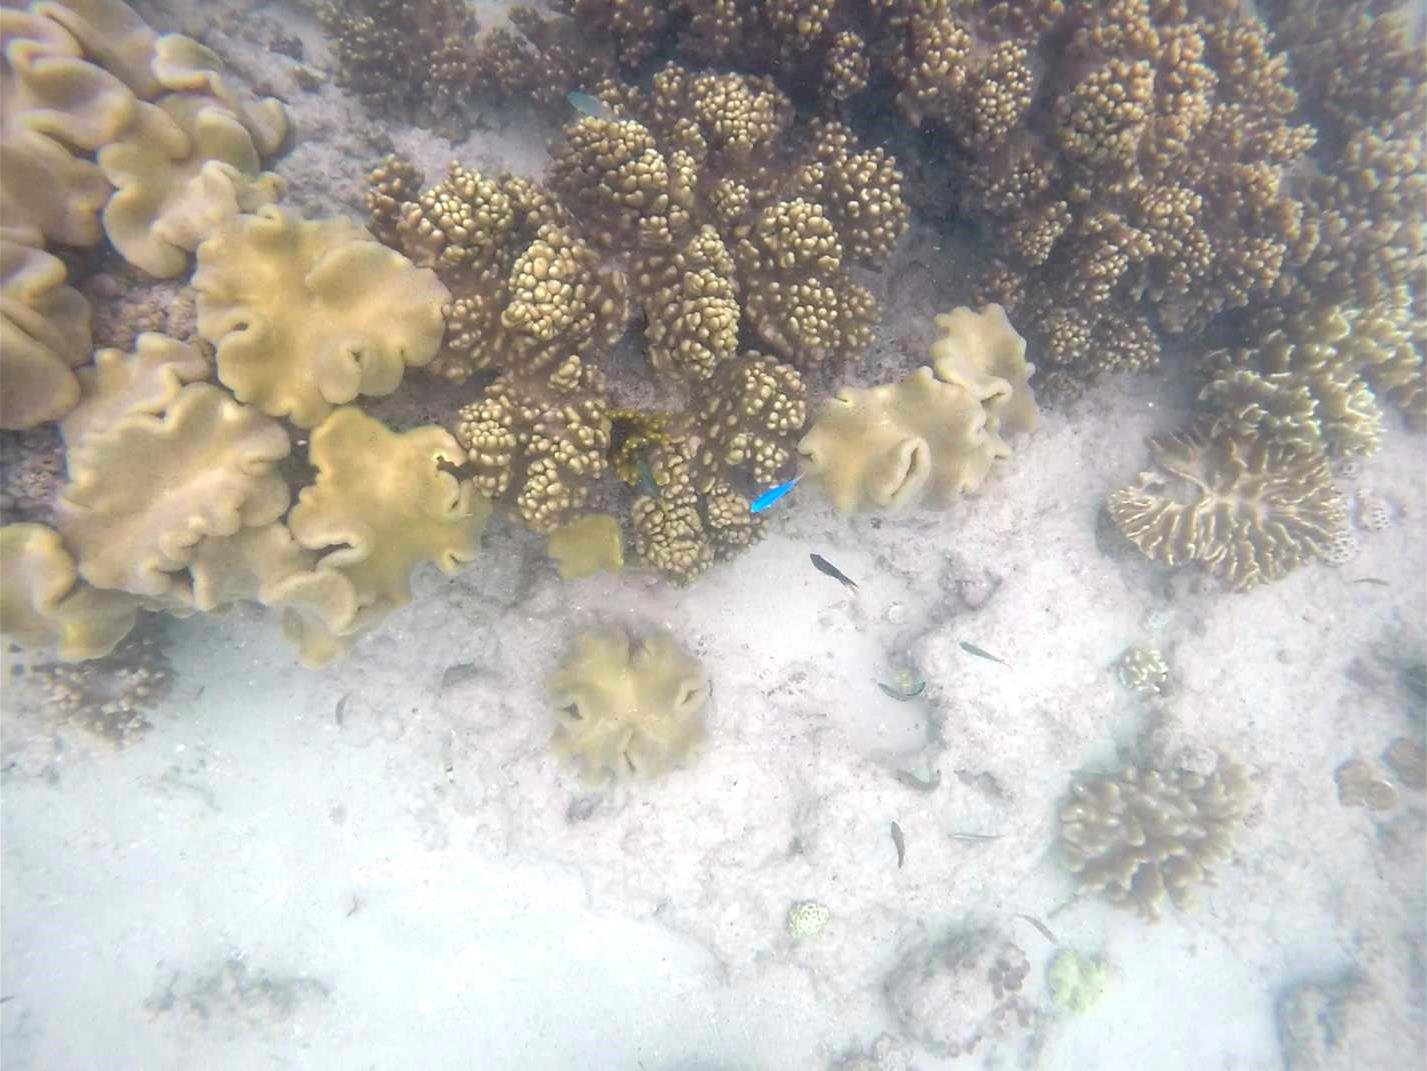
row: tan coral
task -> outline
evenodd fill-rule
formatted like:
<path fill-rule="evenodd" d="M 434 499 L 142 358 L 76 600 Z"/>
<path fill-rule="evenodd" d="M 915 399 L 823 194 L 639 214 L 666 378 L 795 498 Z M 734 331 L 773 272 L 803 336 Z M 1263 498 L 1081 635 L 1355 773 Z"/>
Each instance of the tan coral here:
<path fill-rule="evenodd" d="M 33 245 L 43 238 L 72 245 L 95 245 L 102 236 L 97 215 L 111 191 L 98 167 L 70 150 L 92 152 L 111 141 L 128 124 L 138 103 L 131 91 L 114 76 L 82 58 L 81 45 L 57 22 L 32 13 L 8 8 L 0 11 L 0 158 L 0 192 L 5 206 L 5 226 L 13 235 L 22 232 Z"/>
<path fill-rule="evenodd" d="M 960 494 L 979 489 L 994 462 L 1011 454 L 1001 433 L 1033 428 L 1037 412 L 1027 381 L 1034 368 L 1024 360 L 1024 342 L 1011 328 L 999 306 L 991 306 L 978 315 L 964 309 L 937 319 L 945 334 L 933 347 L 934 368 L 922 367 L 898 383 L 866 389 L 844 387 L 822 410 L 799 446 L 805 470 L 821 482 L 839 511 L 926 505 L 944 509 Z"/>
<path fill-rule="evenodd" d="M 6 582 L 0 586 L 0 635 L 26 646 L 44 648 L 54 646 L 58 657 L 67 662 L 107 656 L 132 629 L 141 600 L 125 593 L 99 590 L 80 580 L 73 560 L 56 531 L 39 524 L 14 524 L 0 527 L 0 565 Z"/>
<path fill-rule="evenodd" d="M 31 5 L 31 10 L 63 25 L 83 47 L 84 51 L 100 66 L 120 79 L 140 98 L 151 99 L 161 93 L 162 87 L 152 68 L 158 36 L 129 5 L 117 0 L 40 0 Z"/>
<path fill-rule="evenodd" d="M 1223 757 L 1209 775 L 1189 771 L 1131 767 L 1116 774 L 1076 782 L 1060 813 L 1061 845 L 1068 869 L 1076 875 L 1082 890 L 1098 893 L 1117 905 L 1132 907 L 1149 920 L 1157 919 L 1165 895 L 1179 908 L 1191 907 L 1196 886 L 1214 883 L 1216 867 L 1229 857 L 1233 835 L 1248 809 L 1254 784 L 1246 768 Z"/>
<path fill-rule="evenodd" d="M 151 597 L 186 598 L 183 579 L 177 575 L 192 562 L 196 546 L 206 537 L 231 535 L 244 527 L 270 524 L 284 513 L 289 502 L 287 483 L 271 470 L 290 450 L 289 438 L 281 426 L 212 385 L 194 382 L 182 388 L 160 416 L 132 413 L 104 432 L 90 435 L 69 456 L 70 482 L 62 489 L 57 507 L 58 527 L 78 558 L 80 574 L 93 585 Z"/>
<path fill-rule="evenodd" d="M 1313 558 L 1329 556 L 1345 520 L 1344 506 L 1332 483 L 1325 456 L 1319 451 L 1304 453 L 1264 439 L 1213 438 L 1195 429 L 1150 440 L 1157 471 L 1141 472 L 1133 483 L 1110 494 L 1107 509 L 1120 530 L 1148 556 L 1167 567 L 1198 561 L 1234 591 L 1279 579 Z"/>
<path fill-rule="evenodd" d="M 190 253 L 229 219 L 272 203 L 283 189 L 279 177 L 263 170 L 251 137 L 234 115 L 209 97 L 170 93 L 155 104 L 141 103 L 134 119 L 123 135 L 100 151 L 98 161 L 107 179 L 117 188 L 102 213 L 106 234 L 125 260 L 162 279 L 187 271 Z"/>
<path fill-rule="evenodd" d="M 340 573 L 354 585 L 365 623 L 410 600 L 412 571 L 429 561 L 450 576 L 475 558 L 490 505 L 467 480 L 460 480 L 445 469 L 463 462 L 465 452 L 448 432 L 430 425 L 397 434 L 354 408 L 344 407 L 331 414 L 312 432 L 308 458 L 317 471 L 315 483 L 303 490 L 287 521 L 293 535 L 302 546 L 322 554 L 316 569 Z"/>
<path fill-rule="evenodd" d="M 83 396 L 78 406 L 64 418 L 61 427 L 67 447 L 72 451 L 79 450 L 89 436 L 101 434 L 127 415 L 136 413 L 159 415 L 176 399 L 184 384 L 206 379 L 210 370 L 206 359 L 197 347 L 153 332 L 139 334 L 132 352 L 109 348 L 95 352 L 93 365 L 78 371 Z"/>
<path fill-rule="evenodd" d="M 242 400 L 251 402 L 271 415 L 285 416 L 303 428 L 315 425 L 335 407 L 362 395 L 386 395 L 397 389 L 406 366 L 422 366 L 434 358 L 444 330 L 442 306 L 450 294 L 430 269 L 417 269 L 400 254 L 381 245 L 368 232 L 341 216 L 317 221 L 295 220 L 274 207 L 230 220 L 199 248 L 193 286 L 198 292 L 198 331 L 217 346 L 218 378 Z"/>
<path fill-rule="evenodd" d="M 548 554 L 555 560 L 559 574 L 564 579 L 577 579 L 603 572 L 619 573 L 624 566 L 623 537 L 618 518 L 610 514 L 592 514 L 580 518 L 552 532 L 548 541 Z"/>
<path fill-rule="evenodd" d="M 204 95 L 218 101 L 234 115 L 249 134 L 259 154 L 266 156 L 277 151 L 287 135 L 288 119 L 282 104 L 274 98 L 259 99 L 224 72 L 222 60 L 210 49 L 183 35 L 167 34 L 155 41 L 152 72 L 165 89 Z"/>
<path fill-rule="evenodd" d="M 76 289 L 65 285 L 66 271 L 63 262 L 43 250 L 0 238 L 0 379 L 4 380 L 0 400 L 0 428 L 11 430 L 31 427 L 62 417 L 79 399 L 79 383 L 72 370 L 87 361 L 90 349 L 90 306 Z"/>
<path fill-rule="evenodd" d="M 670 635 L 660 632 L 632 643 L 629 636 L 621 629 L 599 629 L 578 634 L 565 660 L 549 681 L 549 691 L 559 721 L 552 743 L 557 753 L 576 760 L 588 780 L 631 775 L 655 776 L 688 759 L 705 734 L 700 715 L 709 695 L 709 684 L 698 662 L 680 649 Z"/>

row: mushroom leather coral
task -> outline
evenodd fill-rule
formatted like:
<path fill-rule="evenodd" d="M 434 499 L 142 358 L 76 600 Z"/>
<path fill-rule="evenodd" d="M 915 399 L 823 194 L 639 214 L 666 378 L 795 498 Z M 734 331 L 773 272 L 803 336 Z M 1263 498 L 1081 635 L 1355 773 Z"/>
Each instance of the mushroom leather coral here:
<path fill-rule="evenodd" d="M 211 98 L 187 94 L 169 94 L 156 104 L 140 103 L 135 119 L 120 137 L 102 149 L 97 158 L 106 178 L 117 188 L 103 211 L 105 233 L 127 261 L 158 277 L 172 277 L 187 271 L 190 253 L 221 224 L 243 212 L 250 212 L 277 199 L 283 184 L 272 172 L 262 172 L 258 152 L 248 132 L 231 112 Z"/>
<path fill-rule="evenodd" d="M 77 371 L 83 395 L 78 406 L 63 419 L 61 427 L 66 445 L 71 451 L 77 450 L 90 435 L 101 434 L 127 415 L 138 413 L 158 415 L 171 405 L 186 383 L 207 379 L 210 370 L 208 362 L 197 347 L 153 332 L 138 335 L 131 353 L 109 348 L 96 351 L 92 365 Z"/>
<path fill-rule="evenodd" d="M 0 181 L 7 229 L 22 229 L 33 242 L 44 238 L 72 245 L 94 245 L 102 238 L 97 215 L 111 191 L 97 166 L 73 154 L 72 149 L 91 152 L 113 140 L 132 118 L 137 102 L 133 94 L 119 79 L 84 59 L 80 44 L 58 23 L 28 11 L 0 9 Z"/>
<path fill-rule="evenodd" d="M 417 269 L 404 256 L 379 244 L 368 232 L 342 216 L 316 221 L 297 220 L 271 206 L 229 221 L 200 246 L 195 276 L 199 332 L 217 346 L 218 378 L 240 398 L 275 416 L 286 416 L 301 427 L 314 427 L 335 407 L 362 395 L 386 395 L 397 389 L 406 366 L 422 366 L 434 358 L 444 330 L 442 307 L 451 295 L 430 269 Z"/>
<path fill-rule="evenodd" d="M 678 647 L 671 636 L 661 632 L 633 643 L 620 628 L 585 631 L 576 637 L 570 652 L 548 683 L 559 722 L 551 744 L 559 754 L 576 759 L 589 779 L 632 774 L 649 775 L 661 773 L 687 757 L 705 732 L 699 715 L 708 698 L 708 683 L 698 662 Z"/>
<path fill-rule="evenodd" d="M 946 507 L 961 493 L 979 489 L 994 461 L 1011 455 L 1001 431 L 1030 430 L 1038 414 L 1027 382 L 1034 368 L 1024 360 L 1024 342 L 1011 328 L 1001 307 L 992 305 L 978 314 L 964 308 L 936 319 L 944 334 L 932 346 L 933 367 L 922 367 L 898 383 L 865 389 L 845 387 L 825 405 L 799 447 L 805 470 L 818 478 L 841 513 L 870 508 L 903 508 L 917 504 Z"/>
<path fill-rule="evenodd" d="M 1152 453 L 1159 471 L 1142 471 L 1133 483 L 1110 494 L 1107 504 L 1109 514 L 1127 538 L 1154 560 L 1168 567 L 1196 560 L 1237 591 L 1279 579 L 1303 563 L 1327 554 L 1346 517 L 1322 451 L 1301 452 L 1266 439 L 1213 438 L 1195 429 L 1151 440 Z"/>
<path fill-rule="evenodd" d="M 410 574 L 420 563 L 430 561 L 450 575 L 475 558 L 490 505 L 467 480 L 459 480 L 443 467 L 460 465 L 466 453 L 447 431 L 430 425 L 397 434 L 354 408 L 343 407 L 324 420 L 312 433 L 308 458 L 317 471 L 315 483 L 302 491 L 287 523 L 301 546 L 324 553 L 317 565 L 318 572 L 337 572 L 351 582 L 364 615 L 357 628 L 411 599 Z"/>
<path fill-rule="evenodd" d="M 174 575 L 190 565 L 197 545 L 206 537 L 231 535 L 244 527 L 270 524 L 285 512 L 289 499 L 287 483 L 271 469 L 291 448 L 283 427 L 209 383 L 191 383 L 178 392 L 161 416 L 133 412 L 101 433 L 85 436 L 80 446 L 69 453 L 70 481 L 61 491 L 57 505 L 58 527 L 78 558 L 80 574 L 92 584 L 150 597 L 187 595 Z"/>
<path fill-rule="evenodd" d="M 90 344 L 90 309 L 87 301 L 76 289 L 65 285 L 66 272 L 62 261 L 38 248 L 0 238 L 0 380 L 4 380 L 0 398 L 0 429 L 25 429 L 63 416 L 79 399 L 79 383 L 72 369 L 88 359 Z"/>
<path fill-rule="evenodd" d="M 623 537 L 617 516 L 609 514 L 591 514 L 577 519 L 552 532 L 547 543 L 549 556 L 556 561 L 558 572 L 563 579 L 577 579 L 603 571 L 618 573 L 624 565 Z"/>
<path fill-rule="evenodd" d="M 39 524 L 13 524 L 0 528 L 0 565 L 6 581 L 0 588 L 0 635 L 30 647 L 55 646 L 59 658 L 66 661 L 78 661 L 108 655 L 134 626 L 140 599 L 123 593 L 97 589 L 79 580 L 75 564 L 57 531 Z"/>

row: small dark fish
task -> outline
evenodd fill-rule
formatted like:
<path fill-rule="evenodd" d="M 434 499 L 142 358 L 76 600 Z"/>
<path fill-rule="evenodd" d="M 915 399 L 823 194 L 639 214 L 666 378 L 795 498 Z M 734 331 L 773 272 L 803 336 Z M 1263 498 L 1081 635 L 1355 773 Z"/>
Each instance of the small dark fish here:
<path fill-rule="evenodd" d="M 1040 934 L 1053 944 L 1058 944 L 1058 941 L 1050 929 L 1042 922 L 1034 917 L 1027 914 L 1017 913 L 1015 917 L 1025 920 L 1032 924 Z"/>
<path fill-rule="evenodd" d="M 573 90 L 568 93 L 566 98 L 568 103 L 579 112 L 590 117 L 602 119 L 610 119 L 615 117 L 613 110 L 604 101 L 587 92 L 579 90 Z"/>
<path fill-rule="evenodd" d="M 993 841 L 1000 838 L 1001 834 L 984 834 L 964 832 L 949 832 L 947 835 L 949 839 L 973 842 L 984 842 Z"/>
<path fill-rule="evenodd" d="M 755 498 L 750 505 L 750 513 L 757 514 L 769 508 L 793 490 L 802 478 L 802 473 L 791 479 L 762 493 Z"/>
<path fill-rule="evenodd" d="M 8 995 L 6 996 L 0 997 L 0 1004 L 6 1003 L 14 999 L 15 999 L 15 995 Z"/>
<path fill-rule="evenodd" d="M 903 770 L 897 770 L 894 775 L 899 782 L 917 791 L 929 793 L 935 790 L 941 783 L 941 770 L 936 770 L 931 778 L 924 780 L 909 771 Z"/>
<path fill-rule="evenodd" d="M 855 593 L 858 589 L 858 585 L 823 557 L 815 553 L 809 555 L 812 564 L 818 571 L 838 581 Z"/>
<path fill-rule="evenodd" d="M 1387 587 L 1391 586 L 1389 582 L 1379 578 L 1371 577 L 1367 577 L 1350 581 L 1350 584 L 1369 584 L 1379 586 Z"/>
<path fill-rule="evenodd" d="M 903 833 L 897 822 L 893 821 L 890 826 L 891 836 L 895 846 L 897 854 L 897 864 L 899 869 L 902 868 L 905 858 L 905 841 Z"/>
<path fill-rule="evenodd" d="M 909 701 L 922 695 L 926 687 L 926 681 L 921 681 L 912 691 L 902 691 L 882 682 L 878 682 L 878 687 L 888 696 L 899 701 Z"/>
<path fill-rule="evenodd" d="M 960 641 L 959 645 L 962 650 L 971 655 L 995 662 L 1008 667 L 1011 665 L 1004 660 L 971 643 L 964 641 Z"/>
<path fill-rule="evenodd" d="M 350 693 L 343 695 L 338 701 L 334 713 L 334 718 L 338 727 L 342 727 L 344 723 L 344 713 L 347 702 L 350 697 Z"/>

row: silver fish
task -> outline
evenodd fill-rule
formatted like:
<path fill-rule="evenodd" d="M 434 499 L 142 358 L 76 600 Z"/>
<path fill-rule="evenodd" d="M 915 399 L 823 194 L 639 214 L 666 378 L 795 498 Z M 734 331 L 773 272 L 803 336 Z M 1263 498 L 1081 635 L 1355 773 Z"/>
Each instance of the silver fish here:
<path fill-rule="evenodd" d="M 902 868 L 905 858 L 905 841 L 903 833 L 897 822 L 893 821 L 890 826 L 891 836 L 895 846 L 897 854 L 897 864 L 899 869 Z"/>
<path fill-rule="evenodd" d="M 1002 659 L 977 646 L 966 641 L 960 641 L 959 645 L 962 650 L 971 655 L 995 662 L 1005 666 L 1010 667 L 1009 663 Z"/>
<path fill-rule="evenodd" d="M 591 94 L 581 90 L 573 90 L 568 93 L 566 98 L 568 103 L 579 112 L 590 117 L 602 119 L 614 119 L 615 114 L 608 104 Z"/>

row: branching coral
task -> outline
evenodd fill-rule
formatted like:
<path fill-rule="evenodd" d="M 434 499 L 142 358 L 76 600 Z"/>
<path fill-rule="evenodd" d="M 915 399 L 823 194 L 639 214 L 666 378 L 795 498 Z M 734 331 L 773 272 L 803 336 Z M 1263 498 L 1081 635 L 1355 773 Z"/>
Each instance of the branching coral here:
<path fill-rule="evenodd" d="M 1150 441 L 1157 471 L 1141 472 L 1133 483 L 1109 495 L 1108 511 L 1122 532 L 1149 557 L 1171 567 L 1191 561 L 1199 563 L 1236 592 L 1281 578 L 1308 561 L 1329 555 L 1346 516 L 1322 452 L 1303 453 L 1264 439 L 1215 438 L 1194 429 Z"/>
<path fill-rule="evenodd" d="M 1427 390 L 1423 387 L 1422 332 L 1405 308 L 1384 303 L 1369 310 L 1343 305 L 1324 305 L 1289 313 L 1269 309 L 1255 317 L 1245 331 L 1256 343 L 1255 347 L 1212 353 L 1208 362 L 1212 377 L 1200 397 L 1211 405 L 1216 429 L 1243 440 L 1257 435 L 1303 452 L 1325 450 L 1334 455 L 1369 454 L 1377 449 L 1383 420 L 1372 387 L 1380 387 L 1388 397 L 1401 403 L 1416 423 L 1427 419 Z"/>
<path fill-rule="evenodd" d="M 897 384 L 866 388 L 843 388 L 822 410 L 799 446 L 806 470 L 819 479 L 840 511 L 877 508 L 904 508 L 920 504 L 944 508 L 962 493 L 979 489 L 994 462 L 1011 454 L 1002 434 L 1033 428 L 1037 411 L 1027 381 L 1034 368 L 1024 360 L 1025 342 L 1015 333 L 998 305 L 977 314 L 963 308 L 936 321 L 944 333 L 932 346 L 933 367 L 922 367 Z"/>
<path fill-rule="evenodd" d="M 481 400 L 459 410 L 452 430 L 467 453 L 477 489 L 489 498 L 511 503 L 525 522 L 538 531 L 550 533 L 570 520 L 587 505 L 594 483 L 608 468 L 610 424 L 602 374 L 572 355 L 547 377 L 499 377 L 483 391 Z"/>
<path fill-rule="evenodd" d="M 374 240 L 367 232 L 342 216 L 319 221 L 294 220 L 278 208 L 266 207 L 256 215 L 238 216 L 201 245 L 193 285 L 198 292 L 199 333 L 217 346 L 217 377 L 242 400 L 311 428 L 336 406 L 362 395 L 384 395 L 396 390 L 406 366 L 422 366 L 434 357 L 443 331 L 442 306 L 449 294 L 430 269 L 420 269 Z"/>
<path fill-rule="evenodd" d="M 602 629 L 579 633 L 564 661 L 550 679 L 548 688 L 559 721 L 551 744 L 558 753 L 578 761 L 583 775 L 592 780 L 609 776 L 656 775 L 689 759 L 704 736 L 701 712 L 708 699 L 709 684 L 698 662 L 680 649 L 670 635 L 660 632 L 633 642 L 622 629 Z"/>
<path fill-rule="evenodd" d="M 444 342 L 430 370 L 457 382 L 488 368 L 517 372 L 545 370 L 574 353 L 595 361 L 623 334 L 628 311 L 623 273 L 607 268 L 577 231 L 569 214 L 539 185 L 507 174 L 489 178 L 453 163 L 444 181 L 421 192 L 422 174 L 400 158 L 390 157 L 368 177 L 373 232 L 424 268 L 432 268 L 451 291 Z"/>
<path fill-rule="evenodd" d="M 1158 918 L 1161 903 L 1166 895 L 1181 909 L 1191 906 L 1196 885 L 1213 884 L 1217 866 L 1228 858 L 1233 837 L 1251 802 L 1253 781 L 1246 768 L 1221 756 L 1214 772 L 1207 774 L 1132 766 L 1118 773 L 1077 781 L 1060 813 L 1061 846 L 1068 869 L 1077 876 L 1082 890 L 1100 894 L 1113 903 L 1133 908 L 1150 921 Z"/>
<path fill-rule="evenodd" d="M 788 473 L 806 417 L 806 390 L 797 370 L 756 352 L 748 352 L 723 364 L 704 396 L 696 421 L 715 462 L 724 473 L 744 472 L 758 485 L 771 485 Z"/>
<path fill-rule="evenodd" d="M 38 248 L 0 238 L 0 380 L 4 380 L 0 401 L 0 429 L 27 428 L 62 417 L 79 399 L 79 384 L 72 370 L 88 359 L 90 342 L 90 306 L 79 292 L 65 284 L 66 272 L 63 262 Z"/>

